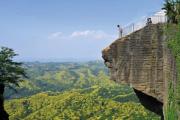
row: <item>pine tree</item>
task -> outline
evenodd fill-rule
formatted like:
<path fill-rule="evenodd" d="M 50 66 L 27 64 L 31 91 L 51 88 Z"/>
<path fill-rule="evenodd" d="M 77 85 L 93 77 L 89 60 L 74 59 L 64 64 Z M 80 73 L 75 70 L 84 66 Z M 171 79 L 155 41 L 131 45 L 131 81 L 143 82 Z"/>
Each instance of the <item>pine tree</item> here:
<path fill-rule="evenodd" d="M 1 47 L 0 54 L 0 119 L 3 120 L 8 120 L 8 116 L 9 116 L 4 109 L 4 98 L 3 96 L 4 90 L 6 86 L 12 88 L 14 87 L 12 86 L 18 86 L 18 83 L 23 80 L 20 78 L 26 77 L 25 70 L 22 66 L 22 63 L 18 62 L 14 62 L 13 59 L 17 55 L 12 49 L 4 47 Z"/>

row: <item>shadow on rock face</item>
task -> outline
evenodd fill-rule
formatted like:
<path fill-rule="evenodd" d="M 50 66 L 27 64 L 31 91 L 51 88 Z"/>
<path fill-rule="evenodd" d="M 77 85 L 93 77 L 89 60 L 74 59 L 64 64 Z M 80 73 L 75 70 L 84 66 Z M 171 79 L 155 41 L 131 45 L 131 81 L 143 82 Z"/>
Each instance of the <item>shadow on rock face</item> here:
<path fill-rule="evenodd" d="M 164 120 L 163 109 L 163 103 L 159 101 L 155 98 L 146 94 L 145 94 L 142 92 L 135 89 L 134 90 L 134 91 L 139 99 L 139 100 L 144 107 L 149 110 L 161 116 L 161 120 Z"/>

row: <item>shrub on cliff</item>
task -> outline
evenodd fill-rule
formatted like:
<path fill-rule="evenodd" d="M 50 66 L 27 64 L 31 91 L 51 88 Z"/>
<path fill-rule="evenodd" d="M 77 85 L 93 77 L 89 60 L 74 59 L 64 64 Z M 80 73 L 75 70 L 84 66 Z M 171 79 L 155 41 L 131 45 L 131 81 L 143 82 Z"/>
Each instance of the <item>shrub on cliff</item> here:
<path fill-rule="evenodd" d="M 174 24 L 168 24 L 166 29 L 167 43 L 169 49 L 170 47 L 170 49 L 173 54 L 175 58 L 177 71 L 177 82 L 176 86 L 173 85 L 172 81 L 170 80 L 169 80 L 168 97 L 168 101 L 166 113 L 166 119 L 169 120 L 179 120 L 180 118 L 180 21 L 178 21 L 178 25 Z M 177 88 L 173 88 L 175 87 L 176 87 Z"/>

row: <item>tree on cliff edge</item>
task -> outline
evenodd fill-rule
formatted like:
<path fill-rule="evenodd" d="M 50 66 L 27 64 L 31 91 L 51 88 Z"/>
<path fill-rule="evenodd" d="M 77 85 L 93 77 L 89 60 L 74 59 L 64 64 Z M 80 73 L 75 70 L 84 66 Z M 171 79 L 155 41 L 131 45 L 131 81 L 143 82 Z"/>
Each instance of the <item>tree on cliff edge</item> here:
<path fill-rule="evenodd" d="M 13 59 L 13 58 L 18 55 L 11 49 L 5 47 L 1 47 L 0 52 L 0 120 L 8 120 L 8 116 L 9 116 L 4 109 L 4 99 L 3 95 L 5 87 L 8 86 L 6 87 L 18 86 L 18 83 L 23 80 L 20 78 L 26 77 L 24 68 L 22 67 L 22 63 L 18 62 L 14 62 Z"/>
<path fill-rule="evenodd" d="M 167 22 L 170 23 L 176 23 L 177 24 L 180 18 L 180 0 L 165 0 L 165 1 L 164 5 L 162 9 L 166 10 L 166 13 L 168 20 Z"/>

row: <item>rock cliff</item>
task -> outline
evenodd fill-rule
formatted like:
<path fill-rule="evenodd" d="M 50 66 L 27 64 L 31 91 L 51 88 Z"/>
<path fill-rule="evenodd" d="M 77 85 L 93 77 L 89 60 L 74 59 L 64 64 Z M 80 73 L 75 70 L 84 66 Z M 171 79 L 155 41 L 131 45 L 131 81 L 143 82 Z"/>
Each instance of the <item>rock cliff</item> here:
<path fill-rule="evenodd" d="M 163 120 L 163 104 L 165 104 L 167 99 L 168 81 L 172 80 L 175 86 L 176 80 L 176 72 L 175 61 L 170 51 L 166 45 L 166 37 L 164 33 L 164 24 L 151 24 L 122 38 L 118 39 L 109 46 L 102 51 L 102 56 L 104 60 L 107 67 L 108 67 L 111 74 L 111 79 L 118 83 L 130 85 L 134 90 L 140 101 L 146 108 L 162 116 Z"/>

